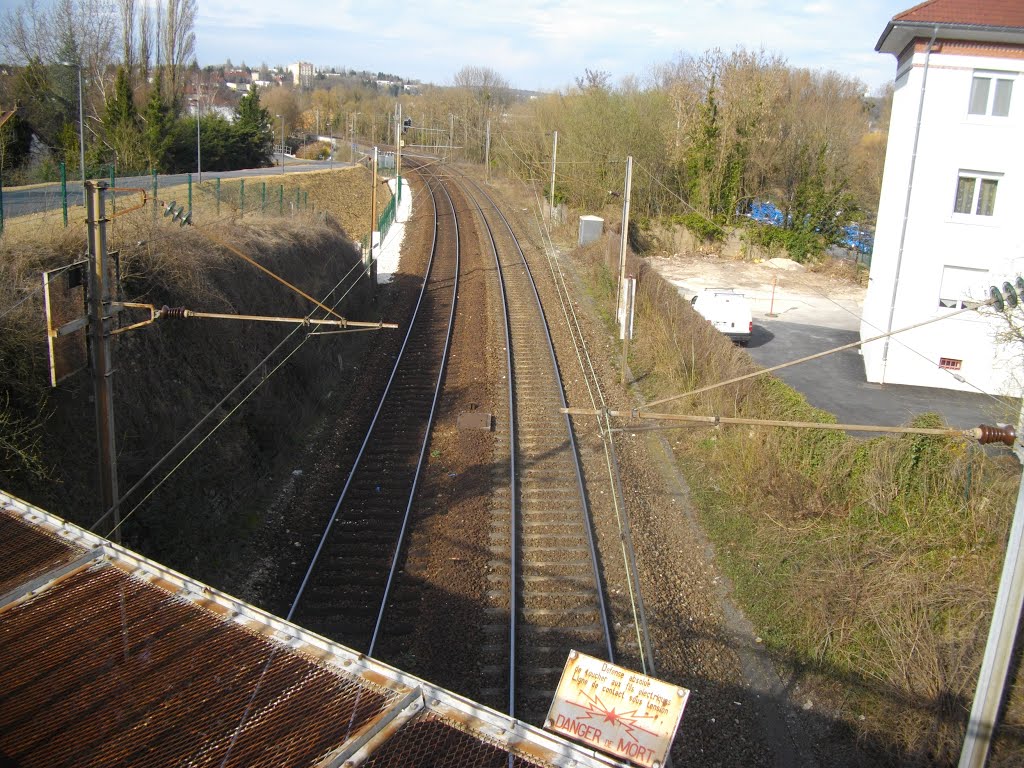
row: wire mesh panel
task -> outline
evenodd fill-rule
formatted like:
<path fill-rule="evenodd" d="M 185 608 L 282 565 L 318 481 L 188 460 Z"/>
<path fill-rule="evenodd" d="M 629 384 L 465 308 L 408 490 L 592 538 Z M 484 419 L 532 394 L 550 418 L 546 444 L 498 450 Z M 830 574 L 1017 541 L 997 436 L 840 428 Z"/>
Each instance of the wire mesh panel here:
<path fill-rule="evenodd" d="M 22 523 L 19 518 L 9 515 L 0 508 L 0 540 L 5 541 L 4 555 L 0 560 L 0 595 L 5 594 L 17 586 L 43 574 L 52 569 L 73 560 L 85 551 L 58 538 Z"/>
<path fill-rule="evenodd" d="M 85 290 L 87 261 L 80 261 L 65 267 L 43 273 L 44 305 L 50 367 L 50 384 L 54 387 L 63 380 L 86 367 L 88 360 L 85 324 Z M 78 327 L 71 330 L 77 321 Z"/>
<path fill-rule="evenodd" d="M 83 571 L 56 583 L 38 595 L 5 611 L 0 649 L 0 693 L 0 724 L 0 753 L 21 766 L 189 765 L 250 767 L 315 766 L 399 698 L 399 693 L 358 679 L 232 623 L 194 603 L 106 564 Z"/>
<path fill-rule="evenodd" d="M 509 762 L 510 754 L 508 750 L 467 731 L 454 722 L 433 713 L 429 713 L 404 727 L 376 751 L 362 764 L 365 768 L 507 768 L 511 765 L 515 768 L 544 767 L 550 764 L 529 759 L 515 754 Z"/>

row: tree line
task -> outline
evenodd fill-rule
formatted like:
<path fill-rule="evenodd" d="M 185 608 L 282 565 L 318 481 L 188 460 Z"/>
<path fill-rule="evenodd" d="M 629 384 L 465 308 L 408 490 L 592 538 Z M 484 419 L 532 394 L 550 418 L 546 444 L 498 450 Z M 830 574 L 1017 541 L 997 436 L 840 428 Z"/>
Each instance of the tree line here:
<path fill-rule="evenodd" d="M 333 134 L 393 145 L 396 100 L 412 125 L 403 128 L 402 137 L 410 151 L 438 152 L 466 162 L 483 163 L 489 126 L 491 168 L 537 184 L 548 196 L 554 132 L 558 132 L 555 201 L 582 210 L 613 215 L 622 191 L 626 156 L 634 156 L 632 212 L 639 225 L 672 218 L 709 240 L 723 236 L 723 226 L 750 222 L 745 215 L 756 201 L 772 201 L 782 212 L 781 227 L 749 225 L 744 232 L 751 241 L 768 246 L 779 243 L 797 258 L 809 258 L 843 237 L 843 229 L 852 222 L 873 226 L 884 164 L 891 88 L 870 98 L 863 83 L 839 73 L 792 67 L 781 56 L 741 48 L 729 53 L 714 49 L 697 56 L 683 56 L 654 70 L 643 82 L 635 76 L 614 84 L 608 73 L 587 69 L 570 87 L 555 93 L 527 94 L 514 90 L 501 74 L 487 67 L 463 67 L 446 86 L 425 85 L 396 97 L 358 88 L 273 89 L 265 96 L 296 130 L 332 125 Z"/>
<path fill-rule="evenodd" d="M 7 183 L 54 179 L 60 162 L 77 169 L 80 161 L 80 139 L 84 134 L 86 173 L 95 177 L 114 164 L 119 175 L 192 170 L 195 166 L 198 119 L 204 168 L 210 171 L 269 165 L 274 147 L 271 118 L 254 89 L 238 100 L 230 119 L 213 107 L 213 90 L 204 89 L 195 57 L 196 0 L 161 0 L 154 5 L 138 0 L 60 0 L 48 7 L 35 0 L 27 0 L 19 7 L 6 11 L 0 21 L 0 49 L 5 63 L 0 69 L 0 105 L 18 107 L 17 114 L 0 129 L 0 168 Z"/>
<path fill-rule="evenodd" d="M 224 84 L 233 65 L 199 67 L 194 57 L 196 0 L 162 0 L 155 5 L 135 0 L 59 0 L 46 12 L 31 0 L 0 19 L 0 50 L 11 63 L 0 75 L 0 104 L 20 103 L 19 116 L 0 133 L 0 168 L 9 179 L 11 169 L 34 164 L 37 175 L 51 173 L 45 158 L 78 166 L 77 67 L 60 64 L 80 62 L 83 75 L 87 165 L 116 163 L 121 171 L 179 171 L 194 168 L 196 117 L 185 112 L 187 91 L 199 102 L 204 170 L 268 165 L 275 143 L 282 142 L 303 156 L 323 157 L 327 149 L 316 137 L 334 136 L 343 160 L 348 139 L 364 144 L 394 145 L 397 102 L 410 123 L 401 134 L 411 151 L 441 152 L 455 160 L 483 163 L 488 125 L 491 136 L 489 160 L 495 170 L 538 183 L 549 178 L 553 132 L 559 132 L 555 198 L 577 209 L 603 212 L 615 209 L 614 193 L 621 193 L 626 155 L 635 157 L 632 205 L 635 222 L 677 219 L 705 238 L 721 237 L 723 226 L 739 222 L 755 201 L 771 201 L 783 212 L 781 227 L 749 227 L 749 239 L 767 244 L 779 241 L 798 257 L 807 257 L 840 238 L 844 226 L 853 222 L 873 223 L 882 173 L 891 92 L 867 99 L 863 83 L 838 73 L 790 67 L 782 56 L 742 49 L 681 56 L 647 74 L 613 83 L 609 73 L 587 69 L 561 92 L 528 94 L 515 90 L 501 74 L 487 67 L 463 67 L 448 84 L 407 86 L 399 76 L 322 70 L 309 88 L 275 85 L 237 100 L 233 122 L 209 107 L 238 99 Z"/>

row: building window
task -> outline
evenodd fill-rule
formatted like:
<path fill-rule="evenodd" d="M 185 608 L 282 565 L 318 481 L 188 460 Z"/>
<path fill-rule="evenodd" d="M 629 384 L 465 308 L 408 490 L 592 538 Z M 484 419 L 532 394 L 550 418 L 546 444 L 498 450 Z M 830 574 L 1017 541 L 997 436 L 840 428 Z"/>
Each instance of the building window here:
<path fill-rule="evenodd" d="M 975 269 L 944 265 L 942 275 L 938 306 L 944 309 L 962 309 L 967 307 L 972 295 L 976 297 L 984 297 L 988 278 L 988 271 L 983 269 Z"/>
<path fill-rule="evenodd" d="M 969 103 L 969 114 L 986 116 L 1005 117 L 1009 115 L 1009 110 L 1013 84 L 1013 79 L 1005 76 L 1000 77 L 995 73 L 979 73 L 974 75 L 972 82 Z"/>
<path fill-rule="evenodd" d="M 957 359 L 942 357 L 939 358 L 939 367 L 948 370 L 961 370 L 962 359 Z"/>
<path fill-rule="evenodd" d="M 954 212 L 958 214 L 985 216 L 993 216 L 999 177 L 992 175 L 983 175 L 972 172 L 961 172 L 958 177 L 954 207 Z"/>

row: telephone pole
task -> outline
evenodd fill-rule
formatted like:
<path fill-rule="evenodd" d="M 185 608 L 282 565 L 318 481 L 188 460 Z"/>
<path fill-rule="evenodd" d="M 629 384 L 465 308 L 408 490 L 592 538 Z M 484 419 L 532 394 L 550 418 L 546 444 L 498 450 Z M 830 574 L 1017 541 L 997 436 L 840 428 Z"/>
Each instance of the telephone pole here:
<path fill-rule="evenodd" d="M 88 283 L 88 322 L 92 376 L 94 388 L 101 493 L 104 512 L 113 510 L 113 541 L 120 543 L 120 514 L 117 502 L 119 497 L 117 477 L 116 444 L 114 429 L 112 362 L 112 352 L 110 340 L 111 292 L 107 278 L 109 274 L 106 244 L 106 219 L 104 207 L 104 197 L 108 184 L 104 182 L 86 181 L 87 205 L 89 278 Z"/>

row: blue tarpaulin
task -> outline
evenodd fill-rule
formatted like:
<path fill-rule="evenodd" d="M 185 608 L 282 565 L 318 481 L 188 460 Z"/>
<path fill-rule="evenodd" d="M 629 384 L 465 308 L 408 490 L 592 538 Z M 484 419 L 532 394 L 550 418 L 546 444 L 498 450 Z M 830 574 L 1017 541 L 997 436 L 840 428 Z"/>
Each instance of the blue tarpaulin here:
<path fill-rule="evenodd" d="M 843 228 L 843 237 L 840 243 L 845 247 L 853 249 L 863 254 L 871 254 L 873 246 L 873 235 L 869 232 L 862 230 L 857 224 L 851 224 Z M 750 211 L 747 215 L 754 220 L 774 226 L 783 226 L 785 220 L 782 212 L 772 203 L 765 201 L 756 201 L 751 204 Z"/>

